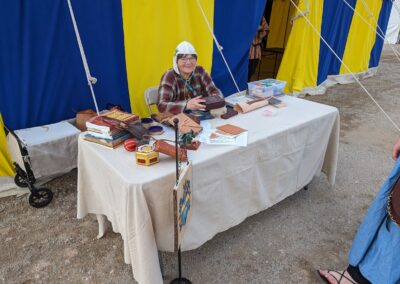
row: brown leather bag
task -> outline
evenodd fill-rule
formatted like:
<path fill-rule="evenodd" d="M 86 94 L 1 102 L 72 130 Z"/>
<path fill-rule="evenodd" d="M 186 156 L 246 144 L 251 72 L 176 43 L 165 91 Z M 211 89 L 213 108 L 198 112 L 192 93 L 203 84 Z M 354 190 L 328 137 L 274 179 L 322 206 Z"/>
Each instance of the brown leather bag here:
<path fill-rule="evenodd" d="M 388 198 L 387 206 L 387 210 L 390 217 L 396 224 L 400 226 L 400 177 L 396 182 L 392 188 Z"/>
<path fill-rule="evenodd" d="M 97 116 L 96 112 L 91 109 L 87 109 L 87 110 L 80 111 L 76 113 L 76 127 L 82 131 L 86 131 L 87 130 L 86 126 L 86 122 L 91 118 L 95 116 Z"/>

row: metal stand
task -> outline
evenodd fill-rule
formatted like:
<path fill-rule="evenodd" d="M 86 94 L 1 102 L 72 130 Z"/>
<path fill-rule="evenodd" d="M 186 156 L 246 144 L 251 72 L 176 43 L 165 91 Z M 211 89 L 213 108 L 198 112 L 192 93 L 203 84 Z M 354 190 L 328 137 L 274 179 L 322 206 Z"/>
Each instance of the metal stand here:
<path fill-rule="evenodd" d="M 189 284 L 193 283 L 191 281 L 187 279 L 182 277 L 181 257 L 181 249 L 179 246 L 178 253 L 178 262 L 179 276 L 171 281 L 170 284 Z M 176 163 L 176 184 L 178 184 L 179 180 L 179 172 L 178 145 L 178 131 L 179 133 L 178 127 L 178 123 L 179 121 L 176 117 L 174 120 L 175 137 Z"/>

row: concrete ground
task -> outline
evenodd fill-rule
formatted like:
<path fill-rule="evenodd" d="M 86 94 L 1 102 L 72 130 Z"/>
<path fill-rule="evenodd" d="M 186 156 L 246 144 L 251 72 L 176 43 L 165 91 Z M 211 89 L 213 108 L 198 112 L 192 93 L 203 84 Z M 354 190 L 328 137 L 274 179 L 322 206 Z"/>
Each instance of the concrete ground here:
<path fill-rule="evenodd" d="M 340 110 L 341 126 L 339 158 L 336 184 L 332 189 L 323 175 L 313 180 L 307 191 L 302 190 L 271 208 L 249 218 L 239 225 L 218 235 L 198 249 L 182 253 L 184 275 L 195 283 L 320 283 L 315 269 L 324 268 L 339 269 L 346 266 L 347 253 L 354 235 L 368 207 L 393 164 L 391 158 L 391 148 L 399 134 L 378 108 L 356 83 L 330 88 L 326 95 L 306 98 L 334 106 Z M 96 240 L 97 223 L 93 215 L 81 220 L 76 219 L 76 195 L 77 171 L 68 174 L 49 183 L 55 194 L 54 199 L 48 207 L 41 209 L 29 207 L 26 196 L 0 199 L 0 283 L 134 283 L 130 266 L 123 262 L 123 243 L 120 235 L 109 231 L 104 238 Z M 400 79 L 400 63 L 396 61 L 392 51 L 385 46 L 378 75 L 362 81 L 396 123 L 400 123 L 399 105 Z M 176 255 L 172 253 L 163 253 L 166 283 L 176 276 L 177 266 Z"/>

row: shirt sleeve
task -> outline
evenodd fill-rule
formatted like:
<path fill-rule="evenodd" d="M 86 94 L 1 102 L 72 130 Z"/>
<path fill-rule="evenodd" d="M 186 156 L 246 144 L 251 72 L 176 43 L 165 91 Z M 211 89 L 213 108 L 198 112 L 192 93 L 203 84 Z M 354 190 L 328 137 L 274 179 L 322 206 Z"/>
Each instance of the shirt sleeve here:
<path fill-rule="evenodd" d="M 174 75 L 170 72 L 167 71 L 162 77 L 158 91 L 158 101 L 157 105 L 159 112 L 170 112 L 176 114 L 183 112 L 186 105 L 188 101 L 181 101 L 177 100 L 177 95 L 174 90 L 173 85 L 175 81 Z"/>

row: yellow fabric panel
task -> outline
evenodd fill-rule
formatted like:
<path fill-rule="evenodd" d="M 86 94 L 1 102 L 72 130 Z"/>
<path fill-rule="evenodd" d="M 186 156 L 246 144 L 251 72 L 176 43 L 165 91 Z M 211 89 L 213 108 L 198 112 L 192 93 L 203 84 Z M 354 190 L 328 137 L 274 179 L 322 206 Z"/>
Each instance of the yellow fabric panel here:
<path fill-rule="evenodd" d="M 14 174 L 14 170 L 12 164 L 11 158 L 7 149 L 6 138 L 4 131 L 4 126 L 1 114 L 0 115 L 0 176 L 13 176 Z"/>
<path fill-rule="evenodd" d="M 173 1 L 157 0 L 146 1 L 142 0 L 122 0 L 124 36 L 126 64 L 131 107 L 133 112 L 145 117 L 149 114 L 144 98 L 144 92 L 147 88 L 159 85 L 161 77 L 166 70 L 172 67 L 172 59 L 176 46 L 182 41 L 187 41 L 193 44 L 198 54 L 198 64 L 203 66 L 209 73 L 211 73 L 213 46 L 213 39 L 196 1 L 178 0 Z M 214 0 L 199 0 L 213 31 L 214 5 Z"/>
<path fill-rule="evenodd" d="M 375 27 L 377 27 L 377 23 L 382 5 L 382 1 L 370 0 L 363 0 L 368 7 L 368 11 L 362 1 L 357 1 L 355 9 L 370 25 L 366 24 L 360 16 L 354 13 L 348 37 L 343 58 L 343 61 L 350 69 L 354 73 L 362 72 L 368 70 L 371 52 L 375 43 L 376 37 Z M 342 74 L 350 73 L 342 64 L 340 72 Z M 369 15 L 372 11 L 373 16 Z"/>
<path fill-rule="evenodd" d="M 274 0 L 272 6 L 270 21 L 269 25 L 270 29 L 268 36 L 267 45 L 268 48 L 283 48 L 286 46 L 292 27 L 291 19 L 296 13 L 296 9 L 289 0 Z"/>
<path fill-rule="evenodd" d="M 304 87 L 316 87 L 318 72 L 320 41 L 320 37 L 303 17 L 299 17 L 295 21 L 288 41 L 277 77 L 277 79 L 286 81 L 287 83 L 285 90 L 286 93 L 291 92 L 301 92 Z M 306 16 L 320 33 L 321 29 L 323 9 L 323 1 L 317 0 L 309 0 L 309 7 L 310 13 L 306 15 Z M 304 0 L 300 0 L 299 7 L 302 11 L 306 10 Z"/>

